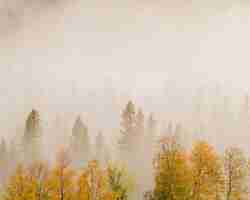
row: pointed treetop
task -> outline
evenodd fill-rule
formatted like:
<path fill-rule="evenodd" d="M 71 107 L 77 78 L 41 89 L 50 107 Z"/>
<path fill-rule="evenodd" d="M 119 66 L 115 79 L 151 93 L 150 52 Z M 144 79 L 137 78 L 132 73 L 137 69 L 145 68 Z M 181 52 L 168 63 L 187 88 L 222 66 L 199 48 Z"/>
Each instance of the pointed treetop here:
<path fill-rule="evenodd" d="M 74 136 L 80 136 L 78 135 L 82 133 L 82 131 L 85 132 L 87 131 L 87 127 L 82 120 L 80 116 L 78 116 L 75 122 L 73 127 L 72 134 Z"/>
<path fill-rule="evenodd" d="M 97 146 L 99 145 L 103 145 L 100 143 L 103 143 L 104 138 L 102 133 L 103 132 L 99 131 L 96 137 L 96 142 Z"/>
<path fill-rule="evenodd" d="M 37 131 L 39 127 L 39 120 L 40 122 L 39 116 L 39 112 L 36 110 L 34 109 L 33 108 L 31 112 L 30 112 L 26 121 L 26 131 L 28 132 L 33 131 Z"/>
<path fill-rule="evenodd" d="M 151 113 L 148 119 L 148 123 L 149 127 L 154 127 L 156 125 L 156 121 L 154 117 L 154 115 L 155 114 Z"/>
<path fill-rule="evenodd" d="M 128 112 L 135 113 L 135 107 L 134 103 L 130 100 L 127 104 L 126 109 Z"/>
<path fill-rule="evenodd" d="M 1 139 L 0 148 L 0 152 L 2 153 L 7 151 L 7 148 L 6 143 L 4 138 Z"/>

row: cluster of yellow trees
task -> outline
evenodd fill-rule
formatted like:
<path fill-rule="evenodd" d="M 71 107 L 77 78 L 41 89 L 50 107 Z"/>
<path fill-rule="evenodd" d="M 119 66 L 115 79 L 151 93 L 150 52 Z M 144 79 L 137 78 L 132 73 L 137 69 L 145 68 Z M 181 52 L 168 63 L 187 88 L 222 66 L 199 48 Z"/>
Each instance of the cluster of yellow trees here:
<path fill-rule="evenodd" d="M 227 148 L 224 153 L 219 153 L 208 143 L 203 141 L 199 141 L 195 143 L 190 151 L 182 147 L 174 137 L 165 137 L 160 142 L 160 150 L 153 163 L 154 165 L 155 184 L 151 191 L 144 191 L 144 200 L 244 200 L 249 198 L 249 160 L 241 150 L 237 148 Z M 62 150 L 57 156 L 56 163 L 51 167 L 43 162 L 35 162 L 26 166 L 24 165 L 18 165 L 15 171 L 4 188 L 2 196 L 2 200 L 120 200 L 137 199 L 130 196 L 131 189 L 133 185 L 125 169 L 119 165 L 109 164 L 106 166 L 100 166 L 97 160 L 90 161 L 86 167 L 77 170 L 71 167 L 71 160 L 66 151 Z"/>
<path fill-rule="evenodd" d="M 229 148 L 221 155 L 209 144 L 203 141 L 199 141 L 194 144 L 191 151 L 188 151 L 181 147 L 174 138 L 166 138 L 160 142 L 162 146 L 161 151 L 156 160 L 155 165 L 156 168 L 155 187 L 153 194 L 151 195 L 151 199 L 162 200 L 240 200 L 249 199 L 249 192 L 248 188 L 249 184 L 249 160 L 239 148 Z"/>
<path fill-rule="evenodd" d="M 48 165 L 42 162 L 35 162 L 28 166 L 19 165 L 14 173 L 11 177 L 2 195 L 4 200 L 111 200 L 115 199 L 126 200 L 128 197 L 128 191 L 129 189 L 127 177 L 125 170 L 121 167 L 109 164 L 108 167 L 100 167 L 97 161 L 93 161 L 89 162 L 88 166 L 83 169 L 75 170 L 70 166 L 70 159 L 68 155 L 65 151 L 62 151 L 58 154 L 55 166 L 50 168 Z"/>
<path fill-rule="evenodd" d="M 221 156 L 209 143 L 202 141 L 196 142 L 193 146 L 191 151 L 182 148 L 174 138 L 164 138 L 161 142 L 161 148 L 159 153 L 154 161 L 155 173 L 155 184 L 151 191 L 145 191 L 144 196 L 145 200 L 244 200 L 249 198 L 249 160 L 241 150 L 237 148 L 228 148 Z M 16 171 L 10 178 L 3 191 L 2 200 L 128 200 L 132 185 L 131 181 L 125 169 L 117 165 L 111 164 L 104 167 L 99 165 L 98 161 L 90 161 L 86 167 L 76 170 L 71 167 L 69 154 L 65 151 L 60 151 L 57 156 L 56 163 L 51 167 L 43 162 L 35 162 L 27 166 L 23 165 L 18 165 Z"/>

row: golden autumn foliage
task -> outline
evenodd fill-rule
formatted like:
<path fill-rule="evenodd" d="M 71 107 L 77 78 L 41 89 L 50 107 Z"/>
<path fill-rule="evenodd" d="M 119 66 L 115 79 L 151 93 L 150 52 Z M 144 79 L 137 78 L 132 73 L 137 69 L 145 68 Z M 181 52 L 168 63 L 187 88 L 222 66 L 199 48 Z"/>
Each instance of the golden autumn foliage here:
<path fill-rule="evenodd" d="M 82 170 L 80 177 L 78 181 L 78 197 L 79 199 L 88 200 L 102 200 L 106 196 L 107 190 L 107 182 L 106 178 L 105 173 L 102 169 L 101 170 L 97 161 L 91 161 L 86 169 Z"/>
<path fill-rule="evenodd" d="M 249 186 L 249 177 L 250 173 L 249 172 L 250 166 L 249 159 L 244 155 L 243 151 L 238 148 L 232 147 L 226 149 L 224 156 L 225 181 L 225 192 L 226 200 L 235 200 L 248 199 L 249 193 L 248 184 Z"/>
<path fill-rule="evenodd" d="M 57 157 L 56 164 L 54 169 L 52 169 L 49 180 L 49 187 L 50 189 L 49 198 L 55 200 L 70 200 L 74 199 L 75 191 L 75 182 L 74 177 L 75 173 L 73 169 L 71 168 L 69 155 L 66 150 L 62 150 L 58 153 Z"/>
<path fill-rule="evenodd" d="M 223 176 L 223 169 L 218 156 L 215 150 L 212 146 L 207 143 L 203 141 L 198 141 L 200 142 L 195 143 L 192 150 L 191 162 L 192 164 L 192 175 L 193 179 L 192 194 L 192 199 L 196 200 L 207 199 L 218 199 L 221 192 L 223 192 L 224 183 Z"/>
<path fill-rule="evenodd" d="M 16 170 L 15 174 L 14 175 L 10 177 L 9 183 L 6 190 L 5 199 L 8 200 L 19 200 L 34 199 L 35 194 L 33 190 L 32 192 L 32 184 L 29 179 L 28 173 L 27 172 L 22 165 L 19 165 Z"/>
<path fill-rule="evenodd" d="M 70 164 L 69 154 L 64 149 L 58 153 L 55 165 L 50 169 L 45 163 L 39 162 L 34 163 L 29 166 L 18 166 L 14 174 L 9 180 L 3 199 L 8 200 L 127 200 L 127 190 L 124 190 L 123 197 L 120 193 L 122 188 L 127 188 L 122 186 L 123 182 L 119 182 L 119 188 L 114 188 L 110 178 L 112 173 L 110 172 L 111 166 L 105 168 L 101 168 L 97 160 L 90 161 L 87 167 L 79 170 L 74 170 Z M 119 171 L 121 178 L 123 175 L 123 171 Z"/>
<path fill-rule="evenodd" d="M 168 199 L 172 200 L 181 199 L 186 199 L 189 197 L 191 188 L 191 178 L 190 173 L 191 175 L 191 170 L 187 159 L 187 155 L 186 151 L 179 146 L 176 142 L 174 138 L 166 138 L 163 140 L 161 140 L 162 149 L 155 163 L 156 172 L 155 181 L 156 185 L 155 187 L 154 194 L 157 200 L 161 200 Z"/>
<path fill-rule="evenodd" d="M 145 200 L 244 200 L 248 198 L 249 165 L 249 161 L 243 153 L 238 148 L 231 148 L 227 149 L 223 157 L 218 154 L 213 146 L 204 141 L 195 142 L 190 152 L 182 147 L 175 138 L 168 137 L 160 141 L 161 149 L 154 162 L 155 172 L 155 184 L 151 191 L 145 191 L 143 196 Z M 118 164 L 110 163 L 105 167 L 101 167 L 98 161 L 94 160 L 90 161 L 87 166 L 76 170 L 71 165 L 71 160 L 67 151 L 63 148 L 57 155 L 56 162 L 50 166 L 43 162 L 35 162 L 28 166 L 20 165 L 16 168 L 15 173 L 10 177 L 7 185 L 4 191 L 3 200 L 123 200 L 138 199 L 131 195 L 134 187 L 134 181 L 123 166 Z"/>

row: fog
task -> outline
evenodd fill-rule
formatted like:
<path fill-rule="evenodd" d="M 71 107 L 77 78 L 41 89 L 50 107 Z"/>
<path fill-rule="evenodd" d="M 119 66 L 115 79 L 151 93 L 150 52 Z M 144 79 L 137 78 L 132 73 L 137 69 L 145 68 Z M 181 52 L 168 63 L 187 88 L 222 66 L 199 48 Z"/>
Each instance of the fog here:
<path fill-rule="evenodd" d="M 152 112 L 157 122 L 157 138 L 166 133 L 171 123 L 175 126 L 181 124 L 183 130 L 185 145 L 189 147 L 195 139 L 205 139 L 222 151 L 228 145 L 238 146 L 248 151 L 250 109 L 249 94 L 250 96 L 249 61 L 250 32 L 249 19 L 250 3 L 246 0 L 173 0 L 139 0 L 133 1 L 109 0 L 105 1 L 61 0 L 46 1 L 38 0 L 0 0 L 0 130 L 0 135 L 9 142 L 14 138 L 21 138 L 24 133 L 26 118 L 33 108 L 40 113 L 43 136 L 44 154 L 51 159 L 60 145 L 68 145 L 75 120 L 79 115 L 87 126 L 92 144 L 96 144 L 95 138 L 100 130 L 111 153 L 115 157 L 118 138 L 120 138 L 121 114 L 129 100 L 133 101 L 137 109 L 142 108 L 147 119 Z M 148 175 L 145 185 L 152 188 L 152 183 L 148 185 L 152 177 Z M 153 170 L 144 165 L 145 171 Z M 148 155 L 144 149 L 145 159 Z"/>
<path fill-rule="evenodd" d="M 6 137 L 16 135 L 23 127 L 25 118 L 32 108 L 40 110 L 45 128 L 51 127 L 58 115 L 67 116 L 67 122 L 65 126 L 70 130 L 77 115 L 81 114 L 93 129 L 94 136 L 98 130 L 107 129 L 108 131 L 119 128 L 119 115 L 128 100 L 133 99 L 148 113 L 153 112 L 162 123 L 161 127 L 170 120 L 186 123 L 192 114 L 194 101 L 197 91 L 203 88 L 206 97 L 204 109 L 208 111 L 217 97 L 216 90 L 218 84 L 221 88 L 221 96 L 229 96 L 233 102 L 230 108 L 237 113 L 238 105 L 249 90 L 249 61 L 248 57 L 249 35 L 249 5 L 247 1 L 181 1 L 151 1 L 147 0 L 133 1 L 115 1 L 109 0 L 104 2 L 76 0 L 72 2 L 60 0 L 56 1 L 11 1 L 1 1 L 2 8 L 1 21 L 1 44 L 0 48 L 1 80 L 0 92 L 1 96 L 1 136 Z M 117 104 L 110 119 L 105 118 L 111 109 L 104 108 L 113 101 Z M 221 136 L 207 135 L 218 140 Z"/>

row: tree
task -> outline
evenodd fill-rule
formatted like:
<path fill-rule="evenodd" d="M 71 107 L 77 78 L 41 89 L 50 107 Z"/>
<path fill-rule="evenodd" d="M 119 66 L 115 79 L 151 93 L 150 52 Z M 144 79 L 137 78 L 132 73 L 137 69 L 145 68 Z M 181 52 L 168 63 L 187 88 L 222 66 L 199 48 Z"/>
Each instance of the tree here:
<path fill-rule="evenodd" d="M 148 119 L 147 124 L 147 132 L 149 133 L 146 133 L 152 137 L 154 134 L 155 136 L 157 126 L 157 122 L 154 117 L 153 113 L 151 113 Z"/>
<path fill-rule="evenodd" d="M 3 137 L 2 140 L 0 144 L 0 166 L 2 170 L 1 169 L 0 176 L 1 184 L 3 184 L 6 180 L 8 172 L 8 154 L 9 156 L 6 143 Z"/>
<path fill-rule="evenodd" d="M 171 121 L 168 123 L 168 124 L 166 136 L 172 136 L 174 134 L 173 125 Z"/>
<path fill-rule="evenodd" d="M 9 172 L 12 173 L 15 169 L 17 165 L 18 162 L 19 164 L 20 152 L 19 153 L 18 148 L 16 143 L 13 139 L 10 143 L 9 148 L 8 164 L 9 166 Z"/>
<path fill-rule="evenodd" d="M 248 182 L 249 174 L 249 162 L 245 155 L 244 154 L 239 148 L 235 148 L 231 147 L 231 148 L 226 149 L 224 157 L 224 162 L 225 178 L 226 200 L 242 199 L 246 199 L 248 198 L 249 186 Z"/>
<path fill-rule="evenodd" d="M 144 123 L 145 119 L 144 114 L 142 110 L 143 109 L 139 109 L 137 113 L 136 114 L 136 135 L 138 135 L 138 139 L 139 139 L 143 138 L 141 137 L 144 136 L 145 126 L 144 128 L 145 124 L 145 121 Z"/>
<path fill-rule="evenodd" d="M 28 177 L 27 171 L 25 170 L 23 166 L 19 165 L 16 170 L 14 174 L 11 176 L 8 184 L 6 188 L 6 192 L 4 198 L 6 200 L 21 200 L 34 199 L 35 196 L 31 186 L 32 184 L 29 178 Z"/>
<path fill-rule="evenodd" d="M 29 166 L 27 170 L 30 183 L 31 187 L 32 192 L 33 190 L 34 196 L 34 200 L 48 200 L 49 198 L 49 194 L 50 190 L 48 182 L 49 180 L 49 170 L 47 164 L 46 164 L 42 162 L 34 162 Z"/>
<path fill-rule="evenodd" d="M 62 149 L 57 155 L 57 160 L 55 168 L 52 171 L 49 178 L 49 189 L 50 187 L 49 199 L 54 200 L 70 200 L 74 198 L 75 194 L 75 190 L 74 177 L 75 173 L 70 166 L 71 160 L 69 156 L 69 153 L 64 149 Z"/>
<path fill-rule="evenodd" d="M 99 163 L 97 161 L 93 160 L 94 161 L 90 161 L 87 168 L 83 170 L 78 181 L 78 197 L 79 199 L 88 200 L 102 200 L 105 196 L 108 191 L 107 190 L 107 186 L 106 177 L 104 171 L 99 167 Z"/>
<path fill-rule="evenodd" d="M 100 164 L 102 167 L 105 163 L 106 159 L 107 159 L 105 154 L 106 152 L 104 138 L 102 132 L 99 132 L 96 138 L 96 158 L 97 160 Z"/>
<path fill-rule="evenodd" d="M 76 120 L 73 127 L 72 132 L 72 146 L 73 156 L 75 163 L 77 166 L 81 166 L 87 163 L 90 156 L 91 151 L 90 150 L 90 143 L 89 139 L 88 130 L 87 126 L 85 125 L 81 119 L 80 115 Z"/>
<path fill-rule="evenodd" d="M 223 190 L 224 181 L 223 178 L 223 169 L 218 156 L 216 152 L 212 146 L 207 143 L 203 141 L 199 141 L 194 144 L 192 151 L 191 159 L 192 167 L 192 196 L 191 196 L 193 200 L 200 200 L 212 198 L 216 198 L 219 199 Z"/>
<path fill-rule="evenodd" d="M 26 121 L 25 128 L 25 130 L 23 138 L 23 144 L 25 161 L 30 162 L 34 161 L 35 160 L 39 160 L 41 157 L 41 152 L 40 148 L 41 142 L 41 130 L 40 117 L 38 111 L 33 109 L 29 115 Z"/>
<path fill-rule="evenodd" d="M 91 200 L 91 193 L 89 183 L 88 177 L 87 173 L 83 172 L 78 179 L 77 184 L 78 185 L 77 192 L 77 199 L 86 200 Z"/>
<path fill-rule="evenodd" d="M 122 156 L 126 160 L 127 160 L 132 157 L 131 156 L 132 153 L 135 152 L 136 146 L 136 139 L 135 141 L 136 135 L 136 114 L 135 107 L 132 101 L 129 101 L 127 105 L 126 106 L 125 110 L 123 110 L 121 118 L 121 129 L 120 131 L 122 135 L 120 139 L 119 144 Z"/>
<path fill-rule="evenodd" d="M 113 164 L 110 163 L 107 169 L 107 177 L 108 186 L 110 189 L 110 190 L 117 200 L 127 200 L 129 197 L 133 189 L 133 181 L 131 181 L 129 177 L 125 168 L 117 165 Z"/>
<path fill-rule="evenodd" d="M 145 137 L 145 149 L 149 152 L 146 152 L 150 154 L 148 155 L 151 155 L 149 159 L 151 158 L 152 161 L 152 159 L 154 146 L 154 142 L 157 129 L 157 121 L 155 119 L 153 114 L 151 113 L 148 119 L 146 124 Z"/>
<path fill-rule="evenodd" d="M 170 136 L 168 137 L 164 137 L 160 142 L 161 150 L 155 162 L 155 180 L 154 199 L 159 200 L 166 200 L 164 199 L 174 200 L 189 199 L 191 190 L 191 171 L 188 158 L 187 153 L 184 149 L 183 150 L 174 136 Z M 149 196 L 146 197 L 149 198 Z"/>

